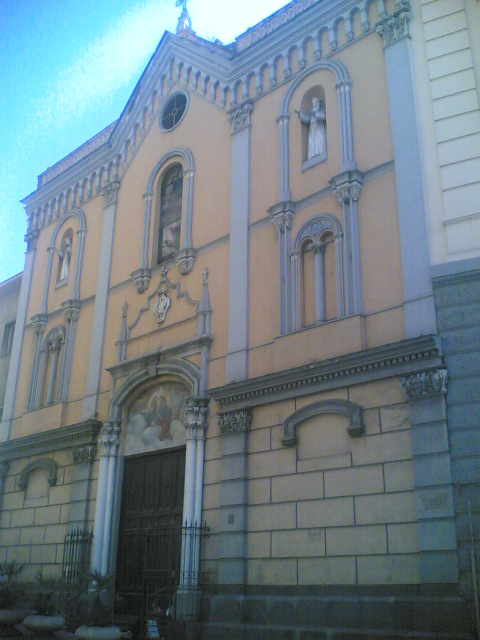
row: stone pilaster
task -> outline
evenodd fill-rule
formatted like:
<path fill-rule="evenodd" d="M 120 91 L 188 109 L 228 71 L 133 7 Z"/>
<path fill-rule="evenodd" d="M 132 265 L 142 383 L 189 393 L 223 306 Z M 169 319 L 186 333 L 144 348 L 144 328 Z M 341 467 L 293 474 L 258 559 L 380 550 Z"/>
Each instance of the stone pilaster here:
<path fill-rule="evenodd" d="M 106 314 L 113 242 L 116 207 L 120 183 L 116 181 L 106 185 L 102 191 L 104 198 L 104 209 L 97 281 L 92 327 L 85 394 L 82 413 L 85 420 L 95 416 L 97 412 L 98 393 L 102 364 L 103 347 L 105 334 Z"/>
<path fill-rule="evenodd" d="M 420 565 L 420 582 L 425 583 L 458 583 L 458 565 L 450 455 L 446 416 L 446 407 L 445 396 L 447 391 L 448 377 L 446 369 L 441 368 L 416 373 L 401 379 L 409 402 L 409 413 L 411 429 L 411 441 L 414 464 L 414 483 Z"/>
<path fill-rule="evenodd" d="M 250 100 L 232 109 L 229 116 L 232 126 L 231 165 L 230 236 L 229 284 L 228 303 L 228 332 L 227 353 L 225 369 L 227 382 L 246 379 L 248 375 L 248 296 L 249 233 L 248 229 L 249 219 L 250 184 L 250 122 L 253 105 Z"/>
<path fill-rule="evenodd" d="M 252 418 L 251 409 L 242 409 L 219 414 L 217 420 L 222 436 L 221 453 L 220 523 L 219 568 L 218 578 L 219 584 L 230 584 L 241 585 L 246 583 L 247 506 L 248 500 L 248 489 L 247 485 L 248 471 L 248 433 L 250 429 Z"/>

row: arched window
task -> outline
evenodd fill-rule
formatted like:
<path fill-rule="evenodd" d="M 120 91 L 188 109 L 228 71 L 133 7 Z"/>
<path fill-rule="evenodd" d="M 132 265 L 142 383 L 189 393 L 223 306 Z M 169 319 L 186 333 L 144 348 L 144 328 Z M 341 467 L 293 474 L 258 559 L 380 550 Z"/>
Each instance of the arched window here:
<path fill-rule="evenodd" d="M 158 232 L 157 264 L 174 255 L 180 249 L 180 238 L 182 207 L 183 183 L 183 168 L 181 164 L 175 162 L 158 181 L 157 190 Z"/>
<path fill-rule="evenodd" d="M 57 277 L 56 281 L 58 285 L 66 284 L 68 281 L 70 272 L 72 251 L 73 247 L 73 231 L 70 227 L 63 234 L 58 251 L 58 256 Z"/>
<path fill-rule="evenodd" d="M 51 330 L 48 334 L 44 342 L 42 351 L 41 380 L 41 386 L 39 402 L 40 406 L 44 406 L 52 404 L 58 401 L 59 389 L 59 382 L 61 378 L 61 353 L 65 338 L 65 329 L 61 325 Z"/>
<path fill-rule="evenodd" d="M 340 224 L 334 216 L 328 215 L 315 218 L 306 223 L 301 229 L 296 238 L 291 256 L 292 267 L 293 307 L 293 330 L 334 319 L 344 317 L 344 300 L 342 246 L 342 233 Z"/>

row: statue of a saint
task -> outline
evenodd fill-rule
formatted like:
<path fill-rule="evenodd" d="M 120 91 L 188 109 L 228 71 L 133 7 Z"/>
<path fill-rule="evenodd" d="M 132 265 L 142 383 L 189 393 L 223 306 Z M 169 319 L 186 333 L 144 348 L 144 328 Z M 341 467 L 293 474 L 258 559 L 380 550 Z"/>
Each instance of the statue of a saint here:
<path fill-rule="evenodd" d="M 67 280 L 69 276 L 70 265 L 70 261 L 72 252 L 72 239 L 68 235 L 65 241 L 65 249 L 58 252 L 59 256 L 62 261 L 61 266 L 59 280 Z"/>
<path fill-rule="evenodd" d="M 309 126 L 307 153 L 307 160 L 321 154 L 325 153 L 327 149 L 326 136 L 326 113 L 321 100 L 316 97 L 312 97 L 312 108 L 309 112 L 297 111 L 299 117 L 301 122 Z"/>

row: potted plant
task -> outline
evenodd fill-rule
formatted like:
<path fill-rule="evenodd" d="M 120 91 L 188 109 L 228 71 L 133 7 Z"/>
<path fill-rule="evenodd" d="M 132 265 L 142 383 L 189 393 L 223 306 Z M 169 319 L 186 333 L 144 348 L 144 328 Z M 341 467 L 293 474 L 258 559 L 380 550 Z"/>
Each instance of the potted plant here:
<path fill-rule="evenodd" d="M 115 600 L 111 586 L 112 586 L 113 574 L 102 575 L 98 572 L 92 572 L 82 579 L 86 581 L 86 588 L 81 586 L 83 581 L 80 579 L 80 587 L 84 592 L 79 598 L 79 609 L 83 622 L 81 626 L 76 629 L 75 634 L 79 640 L 119 640 L 122 633 L 120 629 L 114 625 L 114 604 Z"/>
<path fill-rule="evenodd" d="M 22 621 L 25 616 L 25 611 L 22 607 L 24 594 L 22 585 L 18 583 L 18 577 L 25 566 L 13 560 L 12 561 L 0 563 L 0 626 L 4 636 L 8 635 L 4 632 L 8 627 L 12 627 Z"/>
<path fill-rule="evenodd" d="M 59 584 L 57 579 L 51 576 L 45 576 L 41 570 L 35 575 L 35 582 L 32 594 L 32 604 L 37 613 L 28 615 L 23 621 L 23 626 L 39 635 L 50 634 L 61 629 L 65 626 L 65 620 L 63 616 L 58 614 L 58 601 L 57 597 L 59 589 Z"/>

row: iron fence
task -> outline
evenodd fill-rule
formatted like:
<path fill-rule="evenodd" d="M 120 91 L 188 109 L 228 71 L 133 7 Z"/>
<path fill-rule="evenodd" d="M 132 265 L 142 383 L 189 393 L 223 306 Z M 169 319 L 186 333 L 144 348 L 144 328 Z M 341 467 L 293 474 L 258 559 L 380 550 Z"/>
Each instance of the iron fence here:
<path fill-rule="evenodd" d="M 64 613 L 68 613 L 68 609 L 73 597 L 77 594 L 80 582 L 88 575 L 90 564 L 90 557 L 93 538 L 92 530 L 76 528 L 65 535 L 62 565 L 61 588 L 60 592 L 61 602 L 63 606 Z"/>
<path fill-rule="evenodd" d="M 204 552 L 205 540 L 209 530 L 206 525 L 186 524 L 182 527 L 177 524 L 173 526 L 155 526 L 145 531 L 145 556 L 143 586 L 144 618 L 147 622 L 148 635 L 152 637 L 169 638 L 183 637 L 185 624 L 193 625 L 199 620 L 201 605 L 201 587 L 204 580 Z"/>

